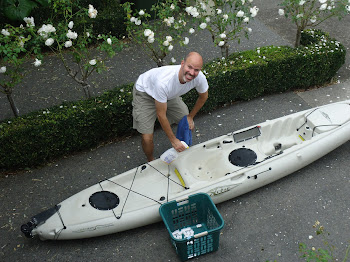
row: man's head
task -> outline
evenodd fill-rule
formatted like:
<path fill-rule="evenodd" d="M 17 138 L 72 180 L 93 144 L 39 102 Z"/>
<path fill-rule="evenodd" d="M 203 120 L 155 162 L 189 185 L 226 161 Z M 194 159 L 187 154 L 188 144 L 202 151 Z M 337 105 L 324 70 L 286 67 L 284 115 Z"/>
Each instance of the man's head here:
<path fill-rule="evenodd" d="M 189 82 L 196 78 L 202 68 L 203 64 L 203 59 L 201 55 L 199 53 L 195 52 L 190 52 L 186 57 L 181 63 L 181 67 L 179 73 L 179 79 L 182 84 Z"/>

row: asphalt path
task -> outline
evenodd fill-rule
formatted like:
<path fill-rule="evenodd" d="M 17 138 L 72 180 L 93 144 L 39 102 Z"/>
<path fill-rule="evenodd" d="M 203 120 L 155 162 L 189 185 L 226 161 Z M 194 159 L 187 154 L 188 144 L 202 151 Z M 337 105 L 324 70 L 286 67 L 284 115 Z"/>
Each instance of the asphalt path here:
<path fill-rule="evenodd" d="M 65 241 L 44 241 L 24 238 L 19 229 L 21 224 L 28 221 L 30 217 L 56 204 L 91 185 L 142 164 L 145 160 L 140 145 L 140 138 L 136 136 L 63 158 L 37 169 L 32 169 L 14 174 L 0 174 L 0 261 L 179 261 L 163 223 L 158 223 L 116 234 L 88 239 Z M 220 238 L 220 244 L 217 252 L 201 256 L 192 261 L 237 261 L 242 262 L 274 260 L 281 262 L 301 261 L 298 245 L 302 242 L 311 247 L 323 247 L 321 240 L 312 226 L 317 219 L 330 234 L 328 238 L 329 243 L 336 247 L 334 254 L 341 262 L 344 257 L 346 248 L 350 243 L 350 204 L 349 197 L 350 175 L 350 141 L 306 167 L 276 182 L 216 206 L 226 222 Z M 192 141 L 197 144 L 230 132 L 271 119 L 332 102 L 350 99 L 349 63 L 348 54 L 346 63 L 337 74 L 340 83 L 302 92 L 290 92 L 263 97 L 221 108 L 209 114 L 202 114 L 195 118 L 196 130 Z M 260 10 L 259 17 L 251 26 L 258 33 L 248 41 L 243 41 L 239 48 L 246 49 L 273 44 L 293 44 L 293 30 L 291 25 L 281 18 L 276 19 L 278 8 L 273 0 L 255 1 Z M 349 18 L 340 21 L 331 20 L 323 26 L 349 49 Z M 153 65 L 142 62 L 136 51 L 130 50 L 122 54 L 127 64 L 134 58 L 133 76 Z M 218 51 L 208 48 L 209 36 L 198 35 L 199 42 L 194 43 L 208 60 L 216 56 Z M 156 130 L 155 135 L 156 146 L 154 154 L 158 157 L 171 146 L 161 130 Z M 113 81 L 122 73 L 115 68 Z M 61 101 L 61 97 L 50 102 Z"/>

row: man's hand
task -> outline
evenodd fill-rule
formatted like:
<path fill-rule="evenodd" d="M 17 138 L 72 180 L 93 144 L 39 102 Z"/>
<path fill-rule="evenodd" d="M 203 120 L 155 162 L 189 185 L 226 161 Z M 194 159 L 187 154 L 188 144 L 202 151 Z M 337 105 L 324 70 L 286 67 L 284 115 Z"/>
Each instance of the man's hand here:
<path fill-rule="evenodd" d="M 188 115 L 187 118 L 189 126 L 189 129 L 192 130 L 194 129 L 194 122 L 192 117 Z"/>
<path fill-rule="evenodd" d="M 185 150 L 186 148 L 181 142 L 179 139 L 176 138 L 172 141 L 171 142 L 173 147 L 177 152 L 181 152 Z"/>

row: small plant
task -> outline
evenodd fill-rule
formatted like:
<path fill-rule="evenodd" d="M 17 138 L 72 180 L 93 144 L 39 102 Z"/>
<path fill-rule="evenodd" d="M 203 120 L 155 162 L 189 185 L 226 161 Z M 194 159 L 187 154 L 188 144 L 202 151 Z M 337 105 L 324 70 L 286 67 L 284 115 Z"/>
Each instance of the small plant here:
<path fill-rule="evenodd" d="M 340 19 L 344 16 L 350 12 L 350 3 L 346 0 L 336 0 L 338 1 L 330 0 L 284 0 L 281 5 L 282 9 L 281 7 L 278 12 L 280 16 L 290 17 L 297 27 L 297 31 L 296 35 L 295 46 L 296 47 L 300 46 L 301 32 L 305 29 L 311 27 L 315 28 L 315 27 L 323 22 L 328 19 L 335 16 Z"/>
<path fill-rule="evenodd" d="M 130 40 L 142 47 L 146 53 L 159 67 L 165 65 L 165 58 L 173 49 L 176 44 L 185 45 L 189 44 L 189 38 L 182 35 L 186 32 L 187 24 L 186 18 L 180 1 L 174 0 L 166 0 L 164 1 L 160 1 L 152 6 L 151 11 L 154 16 L 152 17 L 150 13 L 148 13 L 144 10 L 137 10 L 134 12 L 131 7 L 131 3 L 127 2 L 123 5 L 127 15 L 126 18 L 127 32 Z M 171 62 L 175 62 L 173 58 Z"/>
<path fill-rule="evenodd" d="M 321 248 L 317 249 L 314 247 L 308 248 L 306 244 L 304 243 L 300 243 L 299 246 L 299 252 L 302 254 L 301 257 L 306 259 L 306 261 L 325 262 L 335 261 L 339 261 L 339 260 L 335 258 L 334 252 L 335 250 L 335 246 L 331 244 L 330 243 L 328 239 L 329 234 L 320 223 L 319 221 L 316 221 L 313 227 L 316 231 L 316 235 L 321 237 L 324 248 Z M 344 257 L 343 262 L 347 261 L 350 249 L 350 244 L 347 249 Z M 308 237 L 311 239 L 314 237 L 310 236 Z"/>
<path fill-rule="evenodd" d="M 229 52 L 228 40 L 236 40 L 240 43 L 240 38 L 242 34 L 248 39 L 252 29 L 248 27 L 249 22 L 258 14 L 259 8 L 253 5 L 253 0 L 203 0 L 201 1 L 195 1 L 195 5 L 186 7 L 186 11 L 190 17 L 192 17 L 193 21 L 191 21 L 201 29 L 205 29 L 210 32 L 214 45 L 220 47 L 222 57 L 228 58 Z M 191 28 L 192 32 L 194 32 L 194 28 Z"/>
<path fill-rule="evenodd" d="M 123 46 L 121 41 L 117 37 L 110 35 L 99 35 L 98 32 L 93 32 L 93 28 L 89 26 L 90 20 L 96 18 L 98 11 L 91 5 L 86 9 L 80 9 L 77 13 L 73 13 L 73 1 L 69 0 L 64 2 L 57 0 L 53 0 L 52 4 L 54 12 L 57 16 L 63 17 L 63 21 L 54 26 L 51 24 L 45 24 L 37 31 L 47 46 L 59 57 L 69 75 L 78 83 L 82 86 L 87 98 L 91 98 L 90 85 L 87 78 L 94 72 L 100 73 L 105 69 L 104 60 L 107 58 L 100 53 L 105 52 L 110 57 L 114 56 L 116 52 L 121 50 Z M 84 25 L 82 31 L 76 32 L 74 24 L 75 18 Z M 101 52 L 98 53 L 90 47 L 93 38 L 97 40 L 97 50 Z M 67 51 L 71 51 L 73 66 L 70 62 L 66 55 Z"/>
<path fill-rule="evenodd" d="M 34 20 L 32 17 L 26 17 L 22 20 L 26 21 L 26 26 L 21 25 L 19 28 L 8 24 L 1 30 L 0 39 L 0 92 L 3 92 L 7 97 L 15 117 L 19 117 L 19 110 L 12 96 L 14 90 L 20 83 L 25 75 L 23 68 L 23 64 L 33 53 L 36 57 L 33 63 L 35 67 L 40 66 L 42 57 L 40 51 L 37 45 L 33 44 L 36 40 L 36 36 Z"/>

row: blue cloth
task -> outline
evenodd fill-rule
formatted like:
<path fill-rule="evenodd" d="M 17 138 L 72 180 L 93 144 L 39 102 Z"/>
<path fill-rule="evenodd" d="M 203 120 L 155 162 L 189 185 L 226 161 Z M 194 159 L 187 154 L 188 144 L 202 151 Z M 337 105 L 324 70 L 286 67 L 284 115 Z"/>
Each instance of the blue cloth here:
<path fill-rule="evenodd" d="M 187 142 L 185 143 L 189 146 L 193 145 L 192 144 L 192 132 L 189 128 L 188 119 L 187 121 L 187 116 L 184 116 L 180 121 L 178 124 L 176 135 L 176 139 L 177 138 L 181 141 Z"/>

